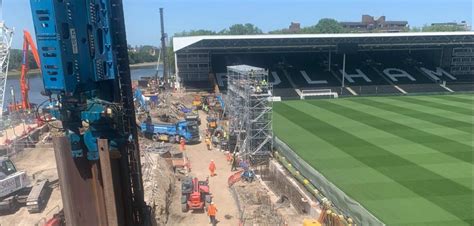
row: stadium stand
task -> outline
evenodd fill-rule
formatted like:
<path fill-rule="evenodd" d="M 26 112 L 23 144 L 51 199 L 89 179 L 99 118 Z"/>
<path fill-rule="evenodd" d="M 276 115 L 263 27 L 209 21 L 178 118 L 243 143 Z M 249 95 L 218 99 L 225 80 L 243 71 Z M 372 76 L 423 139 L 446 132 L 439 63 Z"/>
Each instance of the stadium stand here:
<path fill-rule="evenodd" d="M 330 90 L 341 96 L 364 95 L 399 95 L 415 93 L 430 93 L 474 91 L 474 48 L 471 47 L 474 42 L 473 32 L 442 32 L 444 33 L 350 34 L 281 35 L 225 36 L 199 36 L 174 38 L 176 62 L 178 82 L 188 89 L 211 88 L 215 81 L 222 91 L 226 89 L 227 76 L 226 67 L 244 64 L 268 69 L 270 74 L 269 81 L 274 85 L 274 94 L 284 99 L 299 98 L 304 90 Z M 343 54 L 346 58 L 343 64 Z"/>
<path fill-rule="evenodd" d="M 270 82 L 274 84 L 274 94 L 285 99 L 295 99 L 299 98 L 301 91 L 308 90 L 329 89 L 333 92 L 337 92 L 341 96 L 364 95 L 387 95 L 392 94 L 399 95 L 413 93 L 435 93 L 465 91 L 473 91 L 474 76 L 468 74 L 455 76 L 449 73 L 449 68 L 437 68 L 435 58 L 439 58 L 439 53 L 431 51 L 378 51 L 376 52 L 361 52 L 346 55 L 345 80 L 345 88 L 342 87 L 342 54 L 332 54 L 331 71 L 329 71 L 329 65 L 328 54 L 322 53 L 299 53 L 277 54 L 243 54 L 227 56 L 217 56 L 213 58 L 213 66 L 212 70 L 216 72 L 215 75 L 221 89 L 225 89 L 226 83 L 226 65 L 246 64 L 269 69 Z"/>

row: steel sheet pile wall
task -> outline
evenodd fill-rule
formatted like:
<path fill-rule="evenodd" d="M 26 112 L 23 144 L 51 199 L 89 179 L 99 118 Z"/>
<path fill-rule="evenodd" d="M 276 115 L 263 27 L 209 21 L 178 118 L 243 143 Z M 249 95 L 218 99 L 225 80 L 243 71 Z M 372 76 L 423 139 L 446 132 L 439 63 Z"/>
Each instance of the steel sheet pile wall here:
<path fill-rule="evenodd" d="M 292 176 L 288 176 L 285 172 L 281 167 L 281 166 L 272 161 L 269 164 L 267 170 L 260 171 L 262 178 L 275 193 L 279 195 L 283 195 L 288 199 L 299 214 L 306 214 L 310 213 L 311 206 L 306 198 L 302 194 L 298 188 L 294 183 L 298 183 L 294 179 L 288 178 Z"/>

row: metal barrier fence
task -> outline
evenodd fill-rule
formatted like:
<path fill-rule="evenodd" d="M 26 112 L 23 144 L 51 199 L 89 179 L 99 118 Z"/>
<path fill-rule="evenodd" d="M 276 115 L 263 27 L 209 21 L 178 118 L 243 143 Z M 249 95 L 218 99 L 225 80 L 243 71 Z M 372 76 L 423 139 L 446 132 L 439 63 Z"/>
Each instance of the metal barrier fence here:
<path fill-rule="evenodd" d="M 292 167 L 294 167 L 308 182 L 317 187 L 318 190 L 333 203 L 336 208 L 346 216 L 350 216 L 358 225 L 383 225 L 385 224 L 373 215 L 360 204 L 347 195 L 341 190 L 297 155 L 289 146 L 275 136 L 274 145 L 275 149 L 282 155 L 284 156 L 287 161 L 291 163 Z"/>
<path fill-rule="evenodd" d="M 11 144 L 3 146 L 0 149 L 0 156 L 2 156 L 13 157 L 19 153 L 20 153 L 26 148 L 31 148 L 35 147 L 38 142 L 41 135 L 49 130 L 47 126 L 43 126 L 34 130 L 28 134 L 22 137 L 20 137 L 13 141 Z"/>

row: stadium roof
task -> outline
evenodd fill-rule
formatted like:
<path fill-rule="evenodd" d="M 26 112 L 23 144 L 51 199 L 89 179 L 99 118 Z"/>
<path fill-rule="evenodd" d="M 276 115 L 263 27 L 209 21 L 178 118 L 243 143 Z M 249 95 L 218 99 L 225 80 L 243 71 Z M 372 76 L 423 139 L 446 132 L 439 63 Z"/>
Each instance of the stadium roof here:
<path fill-rule="evenodd" d="M 174 37 L 173 40 L 174 51 L 177 52 L 184 49 L 189 50 L 210 50 L 239 49 L 247 49 L 270 48 L 274 49 L 291 48 L 313 48 L 316 46 L 334 46 L 338 44 L 346 44 L 350 43 L 365 47 L 369 46 L 373 47 L 390 46 L 427 46 L 460 45 L 474 45 L 474 32 L 470 31 L 465 32 L 411 32 L 389 33 L 372 33 L 324 34 L 287 34 L 271 35 L 267 34 L 261 35 L 226 35 L 204 36 Z"/>

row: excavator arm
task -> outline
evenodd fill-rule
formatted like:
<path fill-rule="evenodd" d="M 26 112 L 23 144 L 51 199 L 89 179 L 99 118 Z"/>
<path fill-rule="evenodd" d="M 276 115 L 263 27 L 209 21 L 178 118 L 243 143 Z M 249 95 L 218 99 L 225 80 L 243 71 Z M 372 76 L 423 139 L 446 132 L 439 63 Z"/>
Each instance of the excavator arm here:
<path fill-rule="evenodd" d="M 28 82 L 26 77 L 29 70 L 28 63 L 28 56 L 30 48 L 33 54 L 34 59 L 40 70 L 41 70 L 41 65 L 39 56 L 38 52 L 31 35 L 28 31 L 24 30 L 24 40 L 23 44 L 21 74 L 20 80 L 20 84 L 22 99 L 21 108 L 25 110 L 30 109 L 29 94 L 29 87 Z"/>

